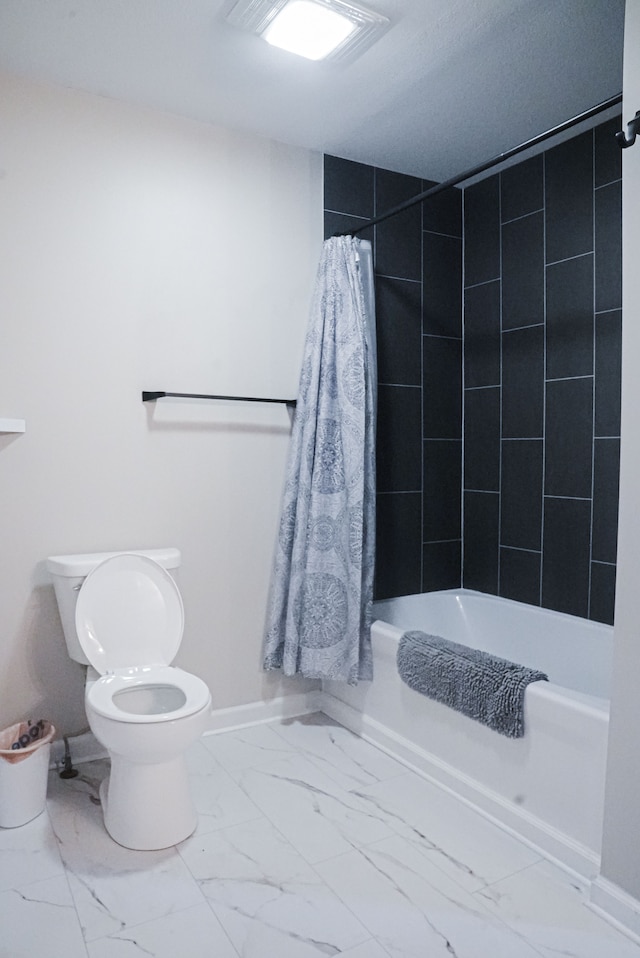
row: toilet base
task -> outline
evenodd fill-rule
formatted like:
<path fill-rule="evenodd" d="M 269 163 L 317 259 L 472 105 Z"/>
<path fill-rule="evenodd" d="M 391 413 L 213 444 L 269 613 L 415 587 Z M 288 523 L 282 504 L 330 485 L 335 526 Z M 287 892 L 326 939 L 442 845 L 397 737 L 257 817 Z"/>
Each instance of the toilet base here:
<path fill-rule="evenodd" d="M 119 755 L 111 754 L 111 775 L 101 783 L 100 792 L 105 828 L 113 840 L 124 847 L 136 850 L 157 850 L 178 844 L 192 834 L 197 824 L 197 814 L 190 793 L 186 764 L 183 755 L 160 764 L 145 764 L 135 763 Z"/>

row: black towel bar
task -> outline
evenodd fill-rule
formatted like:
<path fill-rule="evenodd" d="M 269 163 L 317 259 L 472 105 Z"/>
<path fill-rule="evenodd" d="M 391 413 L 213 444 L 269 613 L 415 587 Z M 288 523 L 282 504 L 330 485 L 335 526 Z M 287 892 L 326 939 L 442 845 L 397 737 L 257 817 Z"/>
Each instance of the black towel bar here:
<path fill-rule="evenodd" d="M 284 404 L 289 407 L 296 407 L 296 399 L 263 398 L 257 397 L 234 396 L 206 394 L 194 394 L 174 392 L 158 391 L 142 391 L 142 402 L 148 402 L 167 397 L 178 398 L 220 400 L 226 400 L 242 402 L 249 402 L 272 403 Z"/>

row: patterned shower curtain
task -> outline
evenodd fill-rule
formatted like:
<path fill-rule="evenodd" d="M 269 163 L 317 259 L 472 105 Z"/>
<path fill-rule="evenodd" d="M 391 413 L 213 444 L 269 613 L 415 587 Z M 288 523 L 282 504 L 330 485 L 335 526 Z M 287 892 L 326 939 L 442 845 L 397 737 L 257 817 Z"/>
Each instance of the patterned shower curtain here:
<path fill-rule="evenodd" d="M 375 327 L 372 286 L 362 279 L 369 245 L 349 236 L 330 238 L 324 244 L 309 323 L 292 434 L 265 635 L 264 669 L 281 669 L 285 674 L 345 681 L 351 684 L 373 677 L 370 635 L 375 543 L 375 406 L 376 388 Z"/>

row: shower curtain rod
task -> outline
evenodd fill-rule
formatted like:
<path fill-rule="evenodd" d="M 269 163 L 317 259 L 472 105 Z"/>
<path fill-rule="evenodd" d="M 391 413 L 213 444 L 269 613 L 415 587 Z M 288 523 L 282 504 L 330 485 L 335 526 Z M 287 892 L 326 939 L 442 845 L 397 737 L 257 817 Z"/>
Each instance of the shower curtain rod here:
<path fill-rule="evenodd" d="M 334 233 L 334 236 L 356 235 L 364 230 L 404 211 L 443 191 L 475 176 L 564 131 L 622 102 L 622 92 L 600 103 L 547 131 L 534 137 L 515 147 L 489 160 L 479 164 L 422 192 L 391 209 L 368 220 L 361 226 L 346 231 Z"/>

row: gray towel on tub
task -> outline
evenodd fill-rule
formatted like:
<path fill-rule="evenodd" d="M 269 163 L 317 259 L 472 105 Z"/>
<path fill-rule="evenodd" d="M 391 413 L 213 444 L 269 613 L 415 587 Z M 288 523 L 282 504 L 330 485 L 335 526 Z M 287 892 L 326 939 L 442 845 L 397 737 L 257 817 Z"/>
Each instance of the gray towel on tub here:
<path fill-rule="evenodd" d="M 411 688 L 474 719 L 511 738 L 524 736 L 524 719 L 523 710 L 525 689 L 529 683 L 547 679 L 546 675 L 538 671 L 454 642 L 418 631 L 408 631 L 401 637 L 397 654 L 397 666 L 400 677 Z"/>

